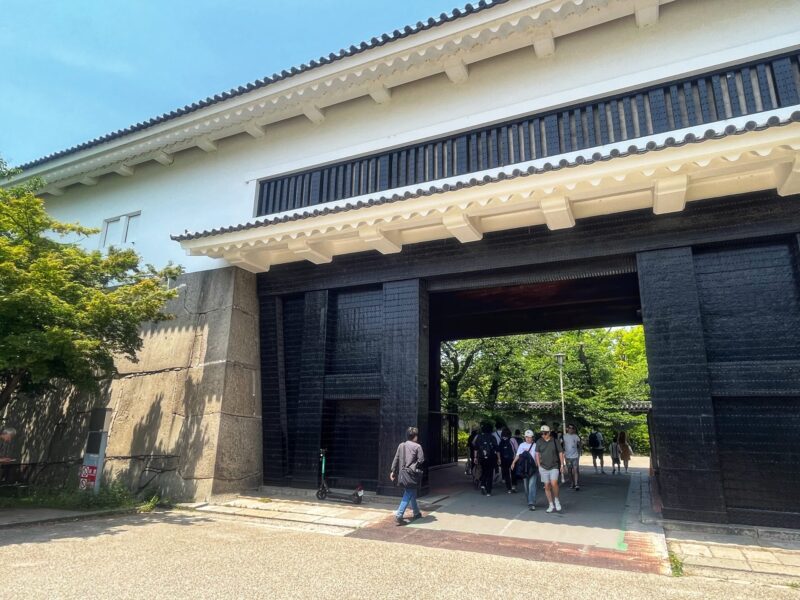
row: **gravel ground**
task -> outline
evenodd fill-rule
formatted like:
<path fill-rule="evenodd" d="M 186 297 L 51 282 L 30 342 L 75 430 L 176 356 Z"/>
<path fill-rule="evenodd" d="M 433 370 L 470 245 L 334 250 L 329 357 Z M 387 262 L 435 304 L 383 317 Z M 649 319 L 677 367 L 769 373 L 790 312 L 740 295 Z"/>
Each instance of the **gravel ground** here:
<path fill-rule="evenodd" d="M 262 524 L 172 512 L 0 530 L 0 583 L 3 598 L 311 598 L 318 599 L 459 598 L 515 597 L 538 592 L 544 581 L 560 598 L 625 598 L 726 598 L 747 594 L 748 600 L 763 598 L 800 598 L 800 591 L 788 587 L 764 586 L 699 578 L 675 578 L 539 562 L 474 553 L 330 536 L 312 532 L 273 529 Z"/>

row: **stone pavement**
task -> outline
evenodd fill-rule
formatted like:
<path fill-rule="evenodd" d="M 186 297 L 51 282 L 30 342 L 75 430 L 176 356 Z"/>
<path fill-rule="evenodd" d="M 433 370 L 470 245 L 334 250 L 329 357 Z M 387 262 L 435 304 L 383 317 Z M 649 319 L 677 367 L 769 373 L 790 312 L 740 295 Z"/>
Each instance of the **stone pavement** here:
<path fill-rule="evenodd" d="M 251 496 L 241 496 L 223 502 L 182 504 L 178 508 L 194 510 L 205 514 L 224 515 L 261 520 L 270 526 L 337 535 L 346 535 L 357 529 L 370 525 L 391 516 L 392 510 L 386 506 L 364 505 L 356 505 L 346 502 L 327 501 L 323 502 L 288 498 L 274 498 L 255 495 Z"/>
<path fill-rule="evenodd" d="M 741 534 L 719 533 L 704 533 L 700 531 L 685 531 L 666 524 L 669 550 L 684 564 L 684 575 L 696 575 L 735 580 L 760 581 L 770 581 L 776 583 L 793 583 L 800 588 L 800 531 L 793 534 L 784 530 L 772 530 L 774 537 L 759 538 Z M 710 526 L 710 530 L 723 529 Z"/>

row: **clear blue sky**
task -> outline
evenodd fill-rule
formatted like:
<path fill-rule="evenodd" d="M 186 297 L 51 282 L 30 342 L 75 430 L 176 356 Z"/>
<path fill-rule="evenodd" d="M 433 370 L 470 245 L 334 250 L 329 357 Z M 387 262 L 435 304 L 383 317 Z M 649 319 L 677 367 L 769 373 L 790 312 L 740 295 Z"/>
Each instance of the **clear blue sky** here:
<path fill-rule="evenodd" d="M 0 9 L 0 52 L 3 68 L 0 78 L 0 156 L 13 165 L 29 161 L 309 60 L 459 6 L 458 0 L 263 0 L 3 0 Z"/>

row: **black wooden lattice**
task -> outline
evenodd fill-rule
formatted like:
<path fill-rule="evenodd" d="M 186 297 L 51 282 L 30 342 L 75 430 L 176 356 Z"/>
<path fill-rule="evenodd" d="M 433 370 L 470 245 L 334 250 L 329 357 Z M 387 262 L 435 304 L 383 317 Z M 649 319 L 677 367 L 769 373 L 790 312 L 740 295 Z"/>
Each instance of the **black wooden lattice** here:
<path fill-rule="evenodd" d="M 793 105 L 800 103 L 800 53 L 796 53 L 660 85 L 524 118 L 439 139 L 264 180 L 260 184 L 257 217 L 319 204 L 556 155 Z"/>

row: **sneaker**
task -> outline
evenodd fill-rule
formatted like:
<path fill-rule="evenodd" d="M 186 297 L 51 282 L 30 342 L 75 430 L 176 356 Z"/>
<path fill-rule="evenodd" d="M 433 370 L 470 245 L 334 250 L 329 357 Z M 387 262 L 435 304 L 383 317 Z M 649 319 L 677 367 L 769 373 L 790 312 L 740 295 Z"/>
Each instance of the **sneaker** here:
<path fill-rule="evenodd" d="M 601 474 L 605 475 L 606 474 L 608 473 L 603 470 L 601 470 Z"/>
<path fill-rule="evenodd" d="M 559 512 L 561 512 L 562 508 L 560 502 L 560 501 L 557 497 L 554 501 L 556 511 Z"/>
<path fill-rule="evenodd" d="M 517 489 L 516 487 L 512 487 L 511 492 L 513 493 L 517 493 Z"/>
<path fill-rule="evenodd" d="M 407 521 L 401 517 L 395 516 L 395 521 L 397 526 L 402 526 L 407 524 Z"/>
<path fill-rule="evenodd" d="M 580 491 L 580 487 L 576 485 L 574 489 L 576 492 Z"/>
<path fill-rule="evenodd" d="M 507 490 L 507 494 L 512 494 L 512 490 Z"/>
<path fill-rule="evenodd" d="M 552 513 L 554 511 L 554 507 L 555 506 L 551 505 L 546 509 L 546 513 Z"/>
<path fill-rule="evenodd" d="M 491 497 L 492 494 L 489 492 L 487 492 L 486 495 L 487 497 Z"/>
<path fill-rule="evenodd" d="M 421 513 L 417 513 L 412 516 L 411 521 L 414 521 L 423 518 L 423 516 Z"/>
<path fill-rule="evenodd" d="M 486 490 L 485 486 L 481 486 L 480 489 L 482 495 L 486 495 Z"/>
<path fill-rule="evenodd" d="M 535 511 L 536 509 L 535 505 L 531 505 L 533 504 L 529 505 L 528 506 L 529 511 Z"/>

